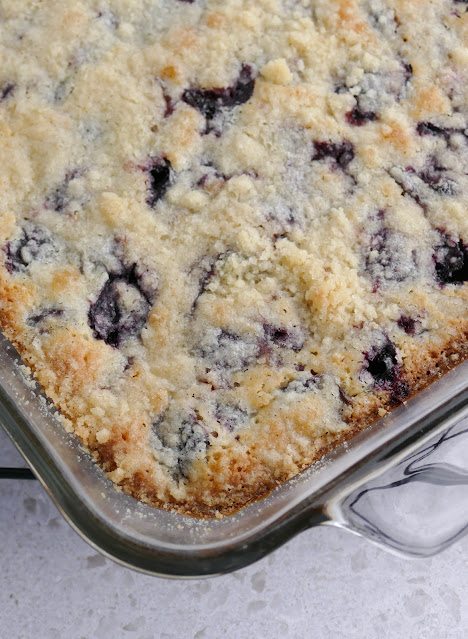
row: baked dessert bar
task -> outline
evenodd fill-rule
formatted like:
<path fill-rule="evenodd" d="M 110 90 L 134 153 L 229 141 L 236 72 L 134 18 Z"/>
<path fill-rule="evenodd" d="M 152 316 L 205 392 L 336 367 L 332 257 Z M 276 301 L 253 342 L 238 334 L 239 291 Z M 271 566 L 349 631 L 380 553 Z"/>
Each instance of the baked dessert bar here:
<path fill-rule="evenodd" d="M 116 484 L 145 503 L 198 516 L 222 516 L 267 493 L 420 389 L 466 356 L 468 283 L 468 3 L 449 0 L 2 0 L 0 7 L 0 325 L 76 434 Z"/>

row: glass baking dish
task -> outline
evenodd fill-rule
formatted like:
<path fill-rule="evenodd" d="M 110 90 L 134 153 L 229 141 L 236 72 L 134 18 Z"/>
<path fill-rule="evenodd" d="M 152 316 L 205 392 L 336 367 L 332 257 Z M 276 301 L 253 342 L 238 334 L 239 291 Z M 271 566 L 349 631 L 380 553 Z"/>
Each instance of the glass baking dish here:
<path fill-rule="evenodd" d="M 193 577 L 220 574 L 240 568 L 257 560 L 305 529 L 324 524 L 343 527 L 395 552 L 411 556 L 429 556 L 447 547 L 468 530 L 468 362 L 462 363 L 428 388 L 331 453 L 294 479 L 279 487 L 263 499 L 244 508 L 238 514 L 217 520 L 199 520 L 149 507 L 118 491 L 81 447 L 76 437 L 66 432 L 54 414 L 54 410 L 38 389 L 22 372 L 21 361 L 13 347 L 0 336 L 0 422 L 41 481 L 63 515 L 78 533 L 100 552 L 125 565 L 150 574 L 178 577 Z"/>

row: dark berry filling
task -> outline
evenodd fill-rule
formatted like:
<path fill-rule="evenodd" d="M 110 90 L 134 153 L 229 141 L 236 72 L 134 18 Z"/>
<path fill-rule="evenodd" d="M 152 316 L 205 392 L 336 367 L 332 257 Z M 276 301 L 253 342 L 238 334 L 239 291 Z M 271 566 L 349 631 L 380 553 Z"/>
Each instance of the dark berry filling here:
<path fill-rule="evenodd" d="M 53 259 L 59 248 L 56 240 L 50 231 L 45 227 L 37 225 L 31 222 L 26 222 L 23 227 L 20 237 L 16 240 L 7 243 L 4 248 L 6 255 L 6 268 L 11 273 L 25 271 L 32 262 L 47 262 Z"/>
<path fill-rule="evenodd" d="M 187 479 L 190 467 L 193 460 L 202 455 L 205 455 L 209 444 L 208 435 L 195 416 L 191 416 L 191 418 L 182 422 L 179 432 L 179 444 L 177 449 L 178 455 L 178 469 L 182 478 Z"/>
<path fill-rule="evenodd" d="M 170 161 L 165 158 L 160 158 L 153 161 L 149 168 L 147 169 L 148 175 L 148 192 L 146 201 L 151 208 L 155 207 L 158 201 L 162 199 L 172 184 L 173 178 L 173 172 Z"/>
<path fill-rule="evenodd" d="M 56 307 L 44 307 L 36 313 L 29 316 L 27 321 L 29 325 L 35 327 L 38 333 L 42 335 L 48 333 L 50 326 L 47 320 L 52 320 L 56 321 L 60 319 L 64 314 L 64 310 Z"/>
<path fill-rule="evenodd" d="M 263 327 L 268 344 L 274 345 L 285 349 L 289 349 L 297 352 L 303 348 L 305 339 L 302 331 L 295 327 L 288 328 L 275 326 L 270 324 L 264 324 Z"/>
<path fill-rule="evenodd" d="M 322 379 L 320 375 L 312 374 L 308 376 L 305 375 L 290 382 L 285 386 L 280 389 L 284 392 L 306 393 L 316 389 L 320 388 Z"/>
<path fill-rule="evenodd" d="M 412 78 L 414 73 L 412 65 L 408 63 L 404 62 L 403 63 L 403 68 L 404 80 L 405 84 L 409 84 L 408 83 Z"/>
<path fill-rule="evenodd" d="M 410 386 L 405 380 L 397 379 L 393 385 L 391 391 L 390 401 L 390 406 L 395 406 L 403 402 L 409 397 L 411 391 Z"/>
<path fill-rule="evenodd" d="M 355 105 L 345 116 L 348 123 L 353 126 L 362 126 L 372 121 L 378 120 L 380 110 L 389 104 L 399 102 L 406 94 L 406 88 L 412 76 L 413 72 L 411 65 L 401 59 L 401 67 L 389 71 L 381 70 L 373 73 L 369 72 L 364 73 L 357 84 L 350 86 L 341 78 L 335 89 L 337 93 L 346 93 L 351 92 L 355 100 Z M 371 22 L 376 27 L 382 27 L 385 31 L 389 28 L 396 27 L 395 19 L 380 21 L 382 15 L 379 11 L 375 16 L 371 16 Z"/>
<path fill-rule="evenodd" d="M 71 181 L 80 175 L 80 171 L 76 169 L 67 173 L 63 182 L 55 191 L 48 196 L 45 202 L 45 207 L 50 210 L 53 210 L 60 213 L 63 212 L 70 203 L 72 199 L 69 194 L 68 189 Z"/>
<path fill-rule="evenodd" d="M 202 420 L 193 411 L 181 417 L 177 430 L 171 430 L 172 423 L 166 421 L 166 416 L 164 415 L 156 422 L 152 425 L 153 432 L 157 436 L 164 448 L 172 450 L 175 457 L 169 466 L 169 470 L 176 481 L 188 479 L 191 465 L 198 457 L 206 455 L 206 451 L 209 445 L 209 441 L 207 433 Z"/>
<path fill-rule="evenodd" d="M 392 176 L 395 181 L 402 190 L 403 194 L 408 195 L 412 199 L 425 211 L 427 210 L 427 205 L 423 200 L 418 190 L 416 182 L 407 179 L 404 173 L 400 176 L 395 175 L 397 174 L 392 174 Z M 407 175 L 414 172 L 410 170 L 406 170 Z"/>
<path fill-rule="evenodd" d="M 233 177 L 224 174 L 219 170 L 218 170 L 213 162 L 210 161 L 203 164 L 204 170 L 206 166 L 206 172 L 202 176 L 197 182 L 197 187 L 204 188 L 207 184 L 210 185 L 215 181 L 219 181 L 226 182 Z"/>
<path fill-rule="evenodd" d="M 139 293 L 137 288 L 120 278 L 108 280 L 95 303 L 91 307 L 89 314 L 89 322 L 96 339 L 101 339 L 111 346 L 118 347 L 128 338 L 139 333 L 145 324 L 150 308 L 149 304 Z M 131 303 L 131 308 L 126 307 L 124 299 L 135 292 L 134 299 Z"/>
<path fill-rule="evenodd" d="M 417 126 L 417 131 L 419 135 L 424 136 L 442 137 L 448 145 L 449 142 L 452 135 L 456 134 L 460 134 L 467 138 L 467 133 L 466 129 L 462 128 L 449 128 L 440 126 L 430 122 L 420 122 Z"/>
<path fill-rule="evenodd" d="M 370 238 L 369 251 L 366 260 L 366 269 L 370 274 L 376 283 L 377 287 L 385 281 L 392 281 L 401 282 L 416 274 L 417 268 L 417 256 L 416 251 L 405 236 L 397 231 L 387 228 L 383 228 Z"/>
<path fill-rule="evenodd" d="M 201 188 L 212 188 L 217 182 L 226 183 L 234 177 L 242 175 L 246 175 L 252 178 L 258 178 L 258 174 L 252 170 L 240 171 L 229 174 L 223 174 L 213 161 L 209 160 L 210 161 L 204 161 L 201 167 L 205 171 L 197 181 L 195 185 Z"/>
<path fill-rule="evenodd" d="M 265 217 L 268 225 L 262 224 L 261 225 L 272 237 L 273 242 L 276 242 L 277 240 L 288 236 L 291 231 L 294 227 L 301 227 L 303 223 L 303 220 L 297 212 L 290 207 L 289 203 L 284 202 L 268 209 L 265 213 Z"/>
<path fill-rule="evenodd" d="M 210 366 L 218 370 L 244 370 L 260 358 L 265 358 L 271 363 L 278 363 L 274 353 L 276 348 L 299 351 L 303 348 L 305 340 L 303 332 L 296 327 L 284 328 L 265 323 L 263 327 L 263 336 L 259 338 L 252 337 L 244 337 L 228 331 L 219 329 L 215 334 L 197 347 L 198 354 L 205 359 Z"/>
<path fill-rule="evenodd" d="M 255 82 L 252 69 L 249 65 L 243 64 L 239 77 L 235 84 L 227 88 L 216 88 L 210 89 L 194 88 L 185 90 L 182 96 L 183 101 L 195 108 L 208 120 L 212 120 L 223 108 L 232 108 L 248 101 L 252 97 L 254 90 Z"/>
<path fill-rule="evenodd" d="M 450 177 L 447 168 L 441 165 L 436 157 L 432 156 L 427 159 L 426 166 L 421 170 L 417 170 L 410 165 L 403 170 L 392 170 L 391 174 L 393 178 L 402 189 L 404 193 L 408 195 L 418 203 L 422 208 L 426 209 L 426 204 L 424 195 L 425 185 L 429 187 L 434 193 L 444 196 L 455 196 L 458 192 L 458 186 L 455 180 Z"/>
<path fill-rule="evenodd" d="M 403 315 L 398 319 L 397 325 L 409 335 L 415 335 L 417 327 L 420 323 L 419 320 L 413 318 L 409 316 Z"/>
<path fill-rule="evenodd" d="M 314 145 L 315 152 L 312 158 L 313 161 L 318 161 L 330 159 L 333 163 L 341 168 L 341 169 L 346 170 L 348 166 L 355 156 L 354 148 L 351 142 L 345 140 L 341 143 L 321 142 L 315 142 Z"/>
<path fill-rule="evenodd" d="M 96 339 L 100 339 L 114 347 L 120 347 L 130 338 L 139 335 L 146 322 L 157 292 L 149 278 L 147 270 L 135 264 L 117 274 L 110 274 L 109 278 L 100 292 L 95 302 L 91 304 L 88 316 L 88 322 Z"/>
<path fill-rule="evenodd" d="M 174 104 L 170 95 L 166 93 L 167 92 L 163 90 L 163 96 L 166 106 L 164 114 L 164 118 L 170 117 L 173 114 L 174 110 Z"/>
<path fill-rule="evenodd" d="M 5 101 L 8 97 L 12 96 L 14 92 L 16 87 L 14 83 L 8 83 L 0 87 L 0 102 L 1 102 Z"/>
<path fill-rule="evenodd" d="M 247 368 L 257 359 L 259 352 L 259 346 L 256 340 L 252 339 L 244 338 L 234 333 L 224 330 L 219 330 L 214 336 L 200 347 L 198 349 L 200 356 L 204 358 L 208 363 L 212 367 L 219 370 L 242 370 Z"/>
<path fill-rule="evenodd" d="M 447 169 L 439 164 L 435 158 L 432 158 L 425 169 L 418 173 L 418 175 L 422 181 L 426 184 L 435 192 L 441 195 L 450 196 L 455 196 L 457 193 L 457 185 L 454 180 L 447 178 Z M 405 170 L 412 171 L 411 167 L 409 167 Z"/>
<path fill-rule="evenodd" d="M 199 284 L 199 288 L 197 298 L 201 296 L 205 292 L 206 288 L 211 281 L 215 275 L 216 271 L 216 265 L 222 254 L 219 254 L 210 259 L 206 265 L 202 266 L 202 272 L 200 276 Z"/>
<path fill-rule="evenodd" d="M 340 386 L 339 391 L 339 395 L 341 402 L 347 406 L 351 406 L 353 403 L 351 398 Z"/>
<path fill-rule="evenodd" d="M 51 318 L 58 318 L 64 315 L 64 310 L 56 307 L 50 307 L 48 308 L 43 308 L 38 312 L 34 314 L 29 316 L 28 323 L 34 325 L 39 324 L 45 320 Z"/>
<path fill-rule="evenodd" d="M 372 376 L 376 388 L 382 390 L 390 392 L 390 405 L 396 405 L 408 397 L 410 390 L 408 383 L 401 378 L 401 367 L 398 362 L 397 353 L 395 346 L 388 338 L 382 345 L 373 347 L 369 352 L 365 354 L 364 370 Z"/>
<path fill-rule="evenodd" d="M 450 129 L 446 129 L 430 122 L 420 122 L 417 126 L 417 130 L 418 134 L 422 136 L 429 135 L 441 137 L 446 138 L 447 135 L 450 134 Z"/>
<path fill-rule="evenodd" d="M 363 111 L 357 104 L 352 110 L 346 113 L 346 119 L 348 123 L 354 126 L 363 126 L 369 122 L 377 120 L 377 114 L 372 111 Z"/>
<path fill-rule="evenodd" d="M 435 265 L 436 277 L 440 284 L 461 284 L 468 281 L 468 246 L 463 243 L 461 239 L 454 239 L 441 232 L 441 242 L 435 248 L 433 258 Z"/>
<path fill-rule="evenodd" d="M 215 417 L 216 421 L 224 428 L 230 432 L 235 431 L 244 426 L 247 425 L 248 419 L 248 414 L 243 410 L 236 406 L 229 404 L 217 404 L 216 408 Z"/>
<path fill-rule="evenodd" d="M 426 213 L 428 205 L 427 201 L 428 197 L 425 191 L 425 184 L 431 188 L 435 193 L 442 195 L 454 194 L 457 188 L 455 182 L 451 180 L 443 178 L 443 173 L 429 166 L 429 167 L 418 173 L 413 167 L 409 166 L 404 169 L 395 168 L 388 172 L 401 189 L 403 193 L 413 199 Z"/>
<path fill-rule="evenodd" d="M 196 274 L 198 281 L 198 287 L 197 294 L 192 306 L 192 312 L 197 306 L 199 298 L 203 295 L 207 287 L 216 274 L 216 269 L 219 263 L 223 261 L 229 254 L 229 251 L 212 256 L 207 256 L 195 264 L 191 271 L 192 273 Z"/>
<path fill-rule="evenodd" d="M 374 380 L 375 385 L 379 388 L 389 390 L 396 378 L 398 373 L 398 364 L 396 348 L 393 343 L 387 340 L 381 347 L 374 347 L 371 351 L 366 354 L 365 370 L 370 373 Z"/>
<path fill-rule="evenodd" d="M 270 222 L 275 223 L 286 229 L 298 224 L 299 219 L 296 213 L 289 207 L 283 209 L 276 208 L 269 210 L 266 214 L 266 219 Z"/>

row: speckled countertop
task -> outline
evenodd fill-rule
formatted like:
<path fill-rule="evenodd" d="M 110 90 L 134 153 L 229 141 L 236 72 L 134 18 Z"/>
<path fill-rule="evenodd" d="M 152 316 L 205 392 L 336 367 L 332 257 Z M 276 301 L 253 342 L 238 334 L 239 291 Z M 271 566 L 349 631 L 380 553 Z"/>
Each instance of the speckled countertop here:
<path fill-rule="evenodd" d="M 172 581 L 145 576 L 119 566 L 98 554 L 76 535 L 62 518 L 38 482 L 4 480 L 0 482 L 0 560 L 2 571 L 0 594 L 0 636 L 12 639 L 106 639 L 110 637 L 135 639 L 215 639 L 234 636 L 238 639 L 378 639 L 384 638 L 465 639 L 468 635 L 468 536 L 444 553 L 429 560 L 408 561 L 394 557 L 356 537 L 335 529 L 315 529 L 301 535 L 259 563 L 233 574 L 206 580 Z M 0 428 L 0 465 L 22 465 L 22 461 Z"/>

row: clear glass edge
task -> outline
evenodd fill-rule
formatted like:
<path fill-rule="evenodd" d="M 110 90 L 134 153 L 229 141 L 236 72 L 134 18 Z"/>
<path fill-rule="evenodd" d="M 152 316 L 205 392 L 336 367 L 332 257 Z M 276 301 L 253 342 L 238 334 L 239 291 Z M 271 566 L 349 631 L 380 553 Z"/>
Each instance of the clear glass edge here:
<path fill-rule="evenodd" d="M 195 577 L 220 574 L 235 570 L 256 561 L 306 528 L 325 523 L 341 524 L 331 506 L 339 501 L 340 495 L 394 464 L 444 428 L 446 423 L 466 408 L 468 401 L 468 362 L 462 363 L 427 389 L 368 428 L 296 478 L 279 487 L 263 499 L 242 509 L 238 514 L 219 520 L 200 521 L 145 506 L 118 491 L 80 447 L 75 437 L 66 432 L 38 392 L 21 372 L 21 362 L 13 348 L 5 339 L 0 338 L 0 422 L 34 471 L 66 520 L 93 547 L 119 563 L 146 573 L 162 576 Z"/>
<path fill-rule="evenodd" d="M 367 474 L 364 479 L 348 482 L 338 487 L 325 506 L 325 511 L 329 517 L 327 524 L 341 528 L 359 536 L 397 556 L 407 558 L 426 558 L 442 552 L 468 534 L 468 510 L 462 507 L 468 485 L 468 405 L 466 399 L 458 404 L 460 408 L 450 412 L 437 428 L 408 448 L 403 449 L 391 465 L 382 466 Z M 398 514 L 393 508 L 389 517 L 388 496 L 391 492 L 393 497 L 393 502 L 398 504 Z M 453 465 L 451 454 L 456 450 L 459 459 L 463 458 L 462 465 Z M 424 486 L 428 492 L 422 502 L 420 492 L 415 491 L 415 486 Z M 378 494 L 370 503 L 365 504 L 370 494 Z"/>

